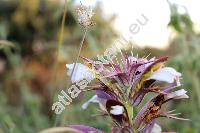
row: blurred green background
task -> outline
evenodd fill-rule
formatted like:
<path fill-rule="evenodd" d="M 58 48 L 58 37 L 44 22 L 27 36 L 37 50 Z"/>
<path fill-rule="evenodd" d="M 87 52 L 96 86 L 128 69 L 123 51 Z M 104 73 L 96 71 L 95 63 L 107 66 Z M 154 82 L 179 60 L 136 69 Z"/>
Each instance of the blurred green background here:
<path fill-rule="evenodd" d="M 63 42 L 60 48 L 58 42 L 60 34 L 61 21 L 63 16 L 64 4 L 54 0 L 0 0 L 0 132 L 15 133 L 33 133 L 58 125 L 64 126 L 68 124 L 84 124 L 89 125 L 108 131 L 111 123 L 109 118 L 103 118 L 99 116 L 91 116 L 97 114 L 97 105 L 92 105 L 86 110 L 81 110 L 81 105 L 91 97 L 93 93 L 82 94 L 76 99 L 74 99 L 72 104 L 66 107 L 66 111 L 61 116 L 55 117 L 54 112 L 51 111 L 51 106 L 57 99 L 57 94 L 69 84 L 69 78 L 67 80 L 65 64 L 71 63 L 75 60 L 83 33 L 80 26 L 77 23 L 74 1 L 67 1 L 67 12 L 64 25 Z M 173 120 L 160 119 L 160 122 L 163 126 L 163 130 L 169 131 L 173 130 L 183 133 L 200 133 L 200 51 L 200 35 L 196 32 L 192 22 L 188 14 L 178 14 L 176 6 L 169 4 L 171 11 L 171 19 L 168 26 L 173 29 L 177 36 L 170 41 L 170 45 L 167 49 L 161 50 L 149 47 L 141 48 L 136 47 L 133 53 L 137 53 L 141 56 L 148 55 L 149 53 L 153 56 L 169 55 L 171 58 L 167 64 L 174 67 L 179 71 L 183 73 L 183 87 L 188 90 L 190 99 L 171 103 L 169 108 L 176 109 L 177 112 L 182 112 L 181 117 L 192 119 L 188 122 Z M 102 54 L 112 43 L 119 35 L 112 25 L 116 16 L 103 17 L 101 4 L 97 4 L 94 9 L 95 14 L 94 19 L 96 25 L 90 29 L 87 35 L 81 55 L 90 58 L 94 57 L 98 54 Z"/>

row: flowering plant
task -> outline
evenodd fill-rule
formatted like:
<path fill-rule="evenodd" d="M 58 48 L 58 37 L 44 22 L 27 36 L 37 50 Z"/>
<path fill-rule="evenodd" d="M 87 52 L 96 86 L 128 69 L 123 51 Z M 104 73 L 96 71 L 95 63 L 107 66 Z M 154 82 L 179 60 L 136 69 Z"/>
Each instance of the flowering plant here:
<path fill-rule="evenodd" d="M 148 60 L 147 58 L 138 58 L 121 51 L 121 57 L 116 57 L 109 61 L 100 63 L 94 60 L 83 57 L 82 58 L 87 65 L 78 69 L 83 69 L 87 67 L 85 71 L 89 71 L 87 76 L 85 79 L 93 77 L 94 81 L 92 82 L 89 90 L 95 90 L 96 94 L 87 102 L 82 105 L 83 109 L 86 109 L 89 104 L 93 102 L 99 103 L 102 115 L 111 117 L 113 121 L 113 126 L 110 133 L 137 132 L 149 133 L 155 130 L 161 131 L 161 129 L 156 123 L 157 118 L 161 117 L 165 117 L 174 119 L 187 120 L 182 118 L 177 117 L 178 114 L 173 114 L 174 110 L 170 111 L 166 111 L 162 110 L 162 106 L 172 100 L 179 99 L 188 98 L 184 89 L 182 89 L 175 91 L 174 89 L 181 86 L 180 81 L 181 73 L 177 72 L 174 68 L 169 67 L 165 67 L 164 63 L 169 57 L 152 58 Z M 87 133 L 88 131 L 103 132 L 96 129 L 89 127 L 81 125 L 71 125 L 70 127 L 74 128 Z M 141 104 L 146 94 L 151 92 L 155 94 L 137 113 L 136 107 Z M 77 72 L 77 76 L 84 78 L 84 76 L 80 76 Z M 80 78 L 76 80 L 81 80 Z"/>

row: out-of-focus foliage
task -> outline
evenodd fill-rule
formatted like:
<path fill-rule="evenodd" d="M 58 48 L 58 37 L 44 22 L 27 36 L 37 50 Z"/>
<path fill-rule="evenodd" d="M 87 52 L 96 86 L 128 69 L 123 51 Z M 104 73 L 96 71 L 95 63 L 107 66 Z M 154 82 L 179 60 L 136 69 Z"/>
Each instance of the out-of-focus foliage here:
<path fill-rule="evenodd" d="M 50 111 L 53 101 L 60 89 L 66 89 L 67 80 L 66 79 L 66 72 L 65 64 L 73 62 L 76 57 L 78 50 L 78 46 L 83 34 L 81 27 L 76 22 L 76 6 L 73 1 L 67 1 L 67 13 L 64 28 L 64 40 L 60 51 L 58 61 L 57 58 L 56 53 L 58 45 L 58 40 L 63 12 L 64 7 L 64 3 L 58 0 L 1 0 L 0 3 L 0 97 L 0 132 L 14 132 L 18 133 L 25 132 L 34 133 L 43 129 L 54 126 L 54 113 Z M 117 35 L 111 25 L 115 17 L 113 16 L 105 18 L 102 13 L 101 5 L 100 4 L 94 7 L 95 13 L 96 14 L 94 20 L 98 26 L 93 26 L 88 32 L 81 55 L 88 56 L 93 56 L 102 51 L 103 52 L 110 43 L 113 38 Z M 109 126 L 101 122 L 101 119 L 95 118 L 97 122 L 96 124 L 90 121 L 92 112 L 92 108 L 84 117 L 81 113 L 81 103 L 75 101 L 79 101 L 83 98 L 81 96 L 74 101 L 72 106 L 67 107 L 67 111 L 71 114 L 65 119 L 59 119 L 59 123 L 65 125 L 69 122 L 86 123 L 84 120 L 88 120 L 88 123 L 103 128 Z M 59 76 L 55 79 L 55 70 Z M 58 63 L 56 70 L 55 69 L 55 62 Z M 81 115 L 77 115 L 78 112 Z"/>
<path fill-rule="evenodd" d="M 195 33 L 192 22 L 188 14 L 178 14 L 176 6 L 172 6 L 172 13 L 170 26 L 174 28 L 179 33 L 177 36 L 173 41 L 172 39 L 171 45 L 175 52 L 177 53 L 175 57 L 173 57 L 169 64 L 175 67 L 179 70 L 179 71 L 183 73 L 183 87 L 188 90 L 190 98 L 190 99 L 191 100 L 180 103 L 175 103 L 171 106 L 175 106 L 178 112 L 182 111 L 184 115 L 184 117 L 191 119 L 191 121 L 189 122 L 182 122 L 178 123 L 176 122 L 170 121 L 169 127 L 175 127 L 173 128 L 178 130 L 177 131 L 185 133 L 195 133 L 200 132 L 200 96 L 200 59 L 200 34 L 196 33 Z"/>
<path fill-rule="evenodd" d="M 193 27 L 193 24 L 191 20 L 189 15 L 187 14 L 179 14 L 177 8 L 177 6 L 172 4 L 172 5 L 169 3 L 171 10 L 171 19 L 169 25 L 170 26 L 176 30 L 177 32 L 182 33 L 188 31 L 192 31 Z M 187 9 L 183 7 L 186 11 L 187 13 Z"/>

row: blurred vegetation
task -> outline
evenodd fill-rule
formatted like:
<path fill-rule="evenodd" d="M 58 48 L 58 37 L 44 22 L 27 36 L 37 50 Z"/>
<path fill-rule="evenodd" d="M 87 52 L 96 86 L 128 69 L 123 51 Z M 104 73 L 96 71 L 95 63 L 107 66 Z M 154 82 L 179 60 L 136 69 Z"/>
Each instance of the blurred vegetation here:
<path fill-rule="evenodd" d="M 182 112 L 183 116 L 187 118 L 191 119 L 191 122 L 180 122 L 182 123 L 178 124 L 175 122 L 170 122 L 169 126 L 173 127 L 175 129 L 179 130 L 180 132 L 187 133 L 193 132 L 195 133 L 200 132 L 200 96 L 200 59 L 200 34 L 195 32 L 195 30 L 192 22 L 187 12 L 187 10 L 185 14 L 179 14 L 177 11 L 177 7 L 173 5 L 171 7 L 172 12 L 170 25 L 177 31 L 178 35 L 171 43 L 174 47 L 173 47 L 177 54 L 176 55 L 169 63 L 169 65 L 173 65 L 176 69 L 183 73 L 183 87 L 187 89 L 190 97 L 190 99 L 184 102 L 180 103 L 173 103 L 172 106 L 176 107 L 177 112 Z"/>
<path fill-rule="evenodd" d="M 67 12 L 64 30 L 64 39 L 60 51 L 58 60 L 56 58 L 56 54 L 60 29 L 64 6 L 64 3 L 56 0 L 1 0 L 0 3 L 0 107 L 0 132 L 12 132 L 16 133 L 27 132 L 34 133 L 43 129 L 54 126 L 56 120 L 54 114 L 51 110 L 52 103 L 57 99 L 57 94 L 62 89 L 66 89 L 67 83 L 65 64 L 73 62 L 75 59 L 78 51 L 77 49 L 83 33 L 76 21 L 76 16 L 74 1 L 72 0 L 67 2 Z M 183 73 L 183 87 L 188 90 L 190 96 L 190 100 L 170 104 L 178 112 L 183 112 L 182 117 L 190 118 L 191 122 L 178 122 L 174 120 L 161 121 L 162 125 L 168 130 L 172 129 L 182 133 L 196 133 L 200 132 L 200 96 L 200 44 L 200 35 L 195 32 L 192 22 L 188 14 L 178 14 L 176 6 L 170 4 L 171 10 L 171 21 L 169 25 L 177 33 L 176 37 L 172 40 L 169 48 L 165 50 L 161 50 L 150 48 L 138 49 L 134 50 L 141 56 L 150 54 L 154 56 L 168 55 L 172 57 L 168 65 L 173 66 Z M 88 32 L 81 55 L 88 57 L 93 57 L 98 54 L 102 54 L 111 44 L 112 41 L 118 36 L 116 32 L 112 27 L 112 23 L 116 16 L 106 17 L 103 15 L 100 2 L 95 7 L 95 13 L 94 20 L 97 26 L 92 27 Z M 97 116 L 96 117 L 90 116 L 96 114 L 96 105 L 91 105 L 86 111 L 81 109 L 81 105 L 93 95 L 92 92 L 86 95 L 82 93 L 79 98 L 75 99 L 71 105 L 67 107 L 65 112 L 67 117 L 63 117 L 64 114 L 57 118 L 58 124 L 64 125 L 71 124 L 86 124 L 108 131 L 110 124 L 109 119 L 105 119 Z M 58 73 L 57 79 L 55 79 L 54 65 L 58 61 L 58 65 L 55 72 Z"/>
<path fill-rule="evenodd" d="M 74 5 L 74 1 L 68 1 L 66 17 L 64 28 L 64 38 L 62 47 L 60 48 L 59 59 L 56 59 L 56 53 L 58 44 L 58 40 L 60 32 L 60 27 L 63 14 L 64 4 L 63 2 L 55 0 L 1 0 L 0 3 L 0 97 L 0 132 L 31 132 L 35 133 L 36 132 L 54 125 L 54 121 L 53 112 L 51 112 L 51 107 L 54 100 L 53 98 L 61 89 L 65 89 L 66 85 L 66 75 L 65 64 L 73 62 L 75 60 L 78 50 L 78 46 L 83 34 L 81 29 L 76 21 L 76 6 Z M 94 56 L 98 53 L 105 50 L 109 45 L 113 38 L 117 35 L 111 25 L 116 16 L 111 16 L 106 18 L 103 16 L 100 4 L 95 7 L 95 16 L 94 20 L 98 26 L 95 26 L 90 29 L 87 35 L 81 55 L 88 56 Z M 83 113 L 80 114 L 78 120 L 76 112 L 81 113 L 80 102 L 74 102 L 73 107 L 67 108 L 67 111 L 71 112 L 63 122 L 62 120 L 62 124 L 67 124 L 67 122 L 88 123 L 84 121 L 85 117 L 81 118 Z M 59 64 L 55 72 L 59 75 L 55 82 L 54 65 L 55 61 Z M 102 128 L 108 124 L 100 124 L 103 119 L 96 119 L 97 124 Z M 88 118 L 88 122 L 94 125 L 95 123 Z M 94 110 L 90 109 L 92 111 L 85 112 L 87 116 Z M 79 101 L 84 97 L 81 98 L 76 100 Z"/>

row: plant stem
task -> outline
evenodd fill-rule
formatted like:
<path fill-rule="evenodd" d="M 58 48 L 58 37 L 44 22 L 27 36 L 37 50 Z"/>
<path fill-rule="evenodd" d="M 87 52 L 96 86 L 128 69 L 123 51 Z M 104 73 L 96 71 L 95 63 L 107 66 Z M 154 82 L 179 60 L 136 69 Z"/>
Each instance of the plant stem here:
<path fill-rule="evenodd" d="M 60 49 L 63 43 L 63 41 L 64 27 L 67 11 L 67 0 L 65 0 L 64 10 L 63 14 L 62 19 L 60 30 L 60 33 L 58 38 L 58 42 L 56 54 L 56 59 L 54 63 L 54 77 L 55 79 L 54 80 L 57 87 L 57 73 L 56 69 L 57 71 L 59 57 Z M 55 119 L 54 126 L 57 126 L 59 122 L 59 116 L 57 115 L 56 114 Z M 53 100 L 55 97 L 56 91 L 57 90 L 53 91 Z"/>
<path fill-rule="evenodd" d="M 79 59 L 80 55 L 83 45 L 86 35 L 87 31 L 87 29 L 84 29 L 84 34 L 80 44 L 80 46 L 77 57 L 76 58 L 75 63 L 73 67 L 72 72 L 70 76 L 71 80 L 72 78 L 72 77 L 75 71 L 76 65 Z"/>

